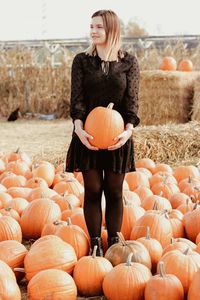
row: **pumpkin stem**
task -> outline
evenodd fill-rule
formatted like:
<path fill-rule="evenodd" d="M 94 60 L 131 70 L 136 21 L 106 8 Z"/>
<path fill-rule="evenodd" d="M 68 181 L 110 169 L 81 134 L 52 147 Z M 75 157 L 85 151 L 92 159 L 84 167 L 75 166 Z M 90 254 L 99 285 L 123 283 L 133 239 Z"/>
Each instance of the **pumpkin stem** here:
<path fill-rule="evenodd" d="M 19 153 L 20 149 L 20 147 L 18 147 L 15 152 L 15 153 Z"/>
<path fill-rule="evenodd" d="M 58 220 L 57 220 L 53 222 L 54 225 L 58 225 L 62 223 Z"/>
<path fill-rule="evenodd" d="M 176 240 L 172 237 L 170 240 L 170 244 L 176 243 L 175 242 Z"/>
<path fill-rule="evenodd" d="M 4 210 L 9 212 L 12 208 L 11 207 L 7 207 L 8 208 L 4 208 L 6 209 Z"/>
<path fill-rule="evenodd" d="M 25 269 L 23 268 L 14 268 L 14 271 L 25 273 Z"/>
<path fill-rule="evenodd" d="M 160 277 L 164 278 L 166 275 L 166 273 L 164 267 L 164 262 L 162 261 L 161 260 L 158 264 L 158 268 Z"/>
<path fill-rule="evenodd" d="M 126 242 L 122 233 L 121 232 L 117 232 L 117 234 L 122 245 L 125 246 L 126 246 Z"/>
<path fill-rule="evenodd" d="M 126 265 L 127 266 L 131 266 L 132 265 L 132 261 L 133 253 L 130 253 L 127 258 Z"/>
<path fill-rule="evenodd" d="M 96 254 L 98 246 L 96 244 L 93 249 L 92 257 L 95 258 L 96 258 Z"/>
<path fill-rule="evenodd" d="M 124 194 L 123 197 L 123 202 L 126 207 L 128 205 L 128 201 L 126 196 Z"/>
<path fill-rule="evenodd" d="M 183 254 L 187 255 L 190 250 L 189 246 L 183 253 Z"/>
<path fill-rule="evenodd" d="M 71 218 L 69 216 L 67 219 L 67 225 L 69 225 L 67 226 L 72 225 Z"/>
<path fill-rule="evenodd" d="M 197 202 L 199 201 L 197 201 L 194 206 L 192 210 L 193 210 L 197 209 L 199 203 Z"/>
<path fill-rule="evenodd" d="M 156 199 L 155 201 L 152 209 L 154 210 L 158 210 L 158 204 Z"/>
<path fill-rule="evenodd" d="M 110 104 L 106 107 L 109 109 L 113 109 L 114 103 L 110 102 L 112 103 L 108 103 Z"/>
<path fill-rule="evenodd" d="M 146 228 L 146 239 L 148 239 L 149 241 L 150 237 L 150 227 L 148 225 Z"/>

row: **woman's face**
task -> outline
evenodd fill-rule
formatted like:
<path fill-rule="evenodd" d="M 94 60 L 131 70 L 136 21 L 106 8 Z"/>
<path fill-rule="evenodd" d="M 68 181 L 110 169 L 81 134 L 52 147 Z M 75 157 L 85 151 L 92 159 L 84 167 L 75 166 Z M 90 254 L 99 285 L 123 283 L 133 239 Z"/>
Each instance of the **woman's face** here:
<path fill-rule="evenodd" d="M 101 45 L 105 44 L 106 40 L 106 34 L 103 23 L 103 20 L 101 16 L 97 16 L 92 18 L 90 28 L 90 34 L 92 41 L 95 45 Z"/>

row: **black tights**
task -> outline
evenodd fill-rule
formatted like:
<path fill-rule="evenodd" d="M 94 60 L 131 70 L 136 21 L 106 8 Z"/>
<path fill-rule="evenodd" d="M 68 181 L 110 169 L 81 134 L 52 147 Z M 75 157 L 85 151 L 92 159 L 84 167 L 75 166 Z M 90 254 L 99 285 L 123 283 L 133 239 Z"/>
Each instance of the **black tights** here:
<path fill-rule="evenodd" d="M 123 181 L 125 174 L 121 174 L 115 173 L 111 171 L 105 171 L 103 176 L 103 171 L 94 169 L 82 172 L 84 181 L 85 192 L 84 201 L 84 214 L 86 223 L 90 237 L 101 237 L 102 211 L 101 204 L 102 192 L 104 191 L 106 202 L 106 210 L 105 215 L 107 231 L 108 231 L 108 236 L 112 237 L 117 236 L 117 232 L 120 231 L 121 227 L 123 211 L 122 194 Z"/>

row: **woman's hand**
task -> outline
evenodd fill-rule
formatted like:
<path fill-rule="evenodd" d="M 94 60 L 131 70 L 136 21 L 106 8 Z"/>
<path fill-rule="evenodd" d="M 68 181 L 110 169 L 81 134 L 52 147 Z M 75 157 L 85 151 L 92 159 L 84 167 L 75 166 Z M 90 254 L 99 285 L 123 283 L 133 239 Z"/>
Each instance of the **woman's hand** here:
<path fill-rule="evenodd" d="M 119 148 L 124 145 L 127 141 L 132 135 L 132 129 L 128 129 L 124 131 L 121 134 L 114 138 L 114 141 L 117 140 L 119 141 L 115 144 L 109 147 L 108 146 L 108 150 L 115 150 Z"/>
<path fill-rule="evenodd" d="M 89 142 L 90 138 L 92 141 L 93 137 L 86 132 L 86 131 L 81 128 L 79 128 L 75 130 L 75 132 L 81 141 L 88 149 L 93 150 L 100 150 L 96 147 L 92 146 Z"/>

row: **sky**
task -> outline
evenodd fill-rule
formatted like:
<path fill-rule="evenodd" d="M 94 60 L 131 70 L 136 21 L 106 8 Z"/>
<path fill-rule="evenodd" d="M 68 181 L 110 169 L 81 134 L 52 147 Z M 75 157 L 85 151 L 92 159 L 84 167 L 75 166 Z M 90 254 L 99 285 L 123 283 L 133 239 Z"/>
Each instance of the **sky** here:
<path fill-rule="evenodd" d="M 0 41 L 9 40 L 56 39 L 81 38 L 89 37 L 89 31 L 91 16 L 96 10 L 103 9 L 111 9 L 115 11 L 125 25 L 131 20 L 136 21 L 141 27 L 145 28 L 150 35 L 200 34 L 200 21 L 198 5 L 199 0 L 137 0 L 0 0 Z"/>

